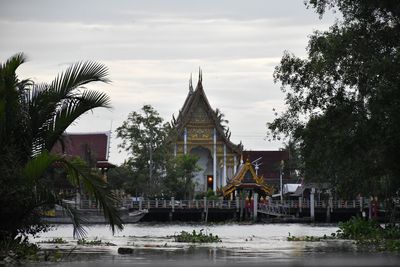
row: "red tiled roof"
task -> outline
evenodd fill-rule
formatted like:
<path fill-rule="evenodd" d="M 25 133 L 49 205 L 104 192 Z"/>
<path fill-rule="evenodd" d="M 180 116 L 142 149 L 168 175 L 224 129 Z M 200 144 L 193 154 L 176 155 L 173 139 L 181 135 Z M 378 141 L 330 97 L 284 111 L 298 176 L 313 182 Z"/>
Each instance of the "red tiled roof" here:
<path fill-rule="evenodd" d="M 67 133 L 63 135 L 64 152 L 62 148 L 61 142 L 57 142 L 55 146 L 54 146 L 50 152 L 60 154 L 65 154 L 69 156 L 78 156 L 85 160 L 87 160 L 89 156 L 97 161 L 105 162 L 108 160 L 108 156 L 109 138 L 110 136 L 108 132 L 103 132 L 101 133 L 84 133 L 80 134 L 72 133 Z"/>
<path fill-rule="evenodd" d="M 259 166 L 258 175 L 263 176 L 267 182 L 273 180 L 279 179 L 280 175 L 280 168 L 281 160 L 285 161 L 289 159 L 289 155 L 288 151 L 243 151 L 243 157 L 245 161 L 247 158 L 252 162 L 261 157 L 261 160 L 258 161 L 258 163 L 263 163 Z M 284 174 L 284 179 L 289 179 L 288 174 Z"/>

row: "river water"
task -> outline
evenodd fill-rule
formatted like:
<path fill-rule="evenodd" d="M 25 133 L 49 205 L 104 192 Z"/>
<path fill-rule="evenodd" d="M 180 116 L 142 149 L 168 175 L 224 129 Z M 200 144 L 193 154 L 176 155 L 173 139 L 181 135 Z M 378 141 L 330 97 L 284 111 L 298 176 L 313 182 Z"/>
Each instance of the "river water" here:
<path fill-rule="evenodd" d="M 253 265 L 267 266 L 271 265 L 332 266 L 344 265 L 363 266 L 400 266 L 400 259 L 397 255 L 385 254 L 379 254 L 371 255 L 358 251 L 352 241 L 330 240 L 315 242 L 294 242 L 287 241 L 287 236 L 318 236 L 329 235 L 338 229 L 336 225 L 280 224 L 215 224 L 208 225 L 193 224 L 157 224 L 141 223 L 126 225 L 123 231 L 113 234 L 106 225 L 94 225 L 88 228 L 86 239 L 91 240 L 95 239 L 113 243 L 117 246 L 85 246 L 77 245 L 76 239 L 73 238 L 73 230 L 71 225 L 58 225 L 50 231 L 42 234 L 32 241 L 39 242 L 59 237 L 69 242 L 65 244 L 53 244 L 39 243 L 45 249 L 61 249 L 64 253 L 63 260 L 57 265 L 64 266 L 96 266 L 121 265 L 190 266 L 217 265 L 225 266 L 236 265 L 244 266 Z M 219 236 L 223 242 L 203 244 L 177 243 L 171 236 L 184 230 L 190 232 L 194 230 Z M 119 255 L 116 250 L 120 247 L 129 247 L 134 249 L 134 253 L 127 255 Z"/>

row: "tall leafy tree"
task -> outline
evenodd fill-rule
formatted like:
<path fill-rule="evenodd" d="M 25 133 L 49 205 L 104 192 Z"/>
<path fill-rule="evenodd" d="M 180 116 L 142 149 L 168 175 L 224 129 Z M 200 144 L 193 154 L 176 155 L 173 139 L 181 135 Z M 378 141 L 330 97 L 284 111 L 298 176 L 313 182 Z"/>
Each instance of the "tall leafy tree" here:
<path fill-rule="evenodd" d="M 194 192 L 196 184 L 194 180 L 193 180 L 195 172 L 200 170 L 197 164 L 198 158 L 196 155 L 186 154 L 171 158 L 167 161 L 166 168 L 166 173 L 165 177 L 163 181 L 163 191 L 166 196 L 173 196 L 178 199 L 192 199 L 194 196 Z"/>
<path fill-rule="evenodd" d="M 67 172 L 69 182 L 79 190 L 82 188 L 96 199 L 102 208 L 113 230 L 117 227 L 122 229 L 122 224 L 114 205 L 117 200 L 109 189 L 106 183 L 87 166 L 75 163 L 62 156 L 53 155 L 48 152 L 61 137 L 67 127 L 77 120 L 82 114 L 99 107 L 110 107 L 109 97 L 103 93 L 86 89 L 86 85 L 95 82 L 109 82 L 106 67 L 94 62 L 81 62 L 73 65 L 59 75 L 49 84 L 36 84 L 29 80 L 21 80 L 17 77 L 16 69 L 27 60 L 22 53 L 15 55 L 0 65 L 0 168 L 2 172 L 0 179 L 0 219 L 0 234 L 2 240 L 9 238 L 13 239 L 18 234 L 36 233 L 46 228 L 41 223 L 39 214 L 42 210 L 58 204 L 64 206 L 72 217 L 77 234 L 85 233 L 82 227 L 82 217 L 72 208 L 64 203 L 49 181 L 48 170 L 56 164 Z"/>
<path fill-rule="evenodd" d="M 372 0 L 309 0 L 307 6 L 315 9 L 321 17 L 327 9 L 334 9 L 341 13 L 341 18 L 325 32 L 316 31 L 312 34 L 309 41 L 307 58 L 300 58 L 288 52 L 283 55 L 280 65 L 275 68 L 274 79 L 282 83 L 282 88 L 286 95 L 287 110 L 267 126 L 275 138 L 282 134 L 292 137 L 300 144 L 306 179 L 328 181 L 336 188 L 338 193 L 353 197 L 356 193 L 392 195 L 400 188 L 400 165 L 398 161 L 400 155 L 400 2 L 395 0 L 376 1 Z"/>
<path fill-rule="evenodd" d="M 140 112 L 131 112 L 121 126 L 117 128 L 117 136 L 123 140 L 119 147 L 125 149 L 130 155 L 125 165 L 133 174 L 133 181 L 131 191 L 139 192 L 146 196 L 157 196 L 161 191 L 161 186 L 162 178 L 165 168 L 165 156 L 168 151 L 166 144 L 168 133 L 170 128 L 169 123 L 164 123 L 158 112 L 150 105 L 144 105 Z"/>

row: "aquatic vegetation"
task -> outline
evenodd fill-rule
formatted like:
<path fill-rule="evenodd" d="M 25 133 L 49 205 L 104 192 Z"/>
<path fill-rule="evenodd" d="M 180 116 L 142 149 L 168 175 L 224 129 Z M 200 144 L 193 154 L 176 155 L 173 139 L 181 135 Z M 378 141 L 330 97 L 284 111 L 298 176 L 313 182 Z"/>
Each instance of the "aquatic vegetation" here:
<path fill-rule="evenodd" d="M 198 243 L 206 243 L 219 242 L 223 241 L 217 236 L 219 235 L 208 234 L 208 235 L 203 233 L 203 229 L 202 229 L 198 232 L 194 231 L 193 229 L 192 233 L 184 231 L 181 231 L 181 233 L 173 236 L 175 241 L 178 242 Z"/>
<path fill-rule="evenodd" d="M 79 239 L 78 239 L 77 243 L 78 245 L 91 246 L 117 246 L 113 243 L 109 242 L 104 242 L 96 237 L 95 238 L 94 240 L 86 240 L 85 238 Z"/>
<path fill-rule="evenodd" d="M 357 245 L 362 249 L 385 251 L 400 251 L 400 226 L 395 224 L 388 224 L 383 227 L 376 221 L 372 220 L 365 220 L 359 217 L 352 217 L 349 221 L 339 224 L 339 229 L 336 235 L 338 238 L 355 240 Z"/>
<path fill-rule="evenodd" d="M 39 243 L 44 243 L 59 244 L 64 244 L 68 243 L 67 241 L 60 237 L 58 238 L 54 238 L 51 240 L 40 241 Z"/>
<path fill-rule="evenodd" d="M 289 236 L 287 237 L 287 241 L 300 241 L 313 242 L 317 242 L 326 240 L 331 239 L 335 239 L 335 237 L 331 236 L 329 236 L 325 235 L 321 237 L 315 236 Z"/>
<path fill-rule="evenodd" d="M 287 241 L 300 241 L 313 242 L 324 241 L 330 239 L 338 239 L 353 240 L 360 250 L 375 251 L 395 251 L 400 252 L 400 225 L 392 224 L 388 224 L 383 227 L 376 221 L 372 220 L 368 220 L 358 217 L 353 217 L 348 221 L 339 223 L 339 230 L 329 236 L 325 235 L 321 237 L 315 236 L 289 236 L 287 237 Z"/>
<path fill-rule="evenodd" d="M 382 235 L 382 228 L 377 221 L 371 220 L 366 220 L 362 218 L 358 217 L 353 217 L 348 221 L 339 223 L 339 229 L 336 234 L 337 238 L 358 240 L 367 239 L 371 239 L 376 238 Z"/>

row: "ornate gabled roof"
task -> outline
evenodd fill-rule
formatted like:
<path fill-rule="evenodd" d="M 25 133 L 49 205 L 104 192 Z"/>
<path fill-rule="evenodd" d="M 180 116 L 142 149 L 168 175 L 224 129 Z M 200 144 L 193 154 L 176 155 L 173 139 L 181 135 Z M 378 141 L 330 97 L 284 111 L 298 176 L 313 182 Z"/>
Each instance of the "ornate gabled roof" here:
<path fill-rule="evenodd" d="M 189 83 L 189 91 L 182 108 L 179 112 L 178 117 L 175 122 L 175 125 L 178 135 L 182 134 L 187 124 L 189 123 L 193 113 L 194 113 L 197 106 L 200 101 L 204 101 L 205 110 L 207 114 L 214 124 L 218 134 L 219 134 L 227 145 L 234 151 L 240 154 L 242 150 L 242 146 L 233 144 L 226 135 L 225 130 L 218 118 L 215 111 L 212 108 L 208 100 L 203 88 L 202 81 L 202 72 L 200 68 L 198 82 L 195 89 L 193 91 L 192 81 L 192 77 L 190 78 Z"/>
<path fill-rule="evenodd" d="M 268 195 L 272 194 L 273 190 L 271 186 L 267 185 L 263 177 L 257 175 L 250 161 L 248 159 L 245 163 L 240 166 L 237 172 L 234 177 L 230 180 L 227 185 L 222 188 L 223 197 L 228 195 L 238 188 L 249 188 L 258 189 L 263 191 Z"/>

